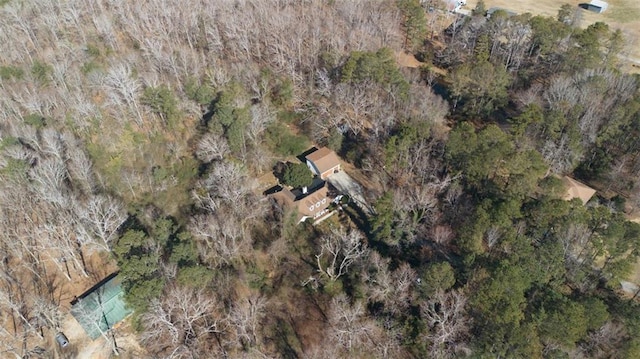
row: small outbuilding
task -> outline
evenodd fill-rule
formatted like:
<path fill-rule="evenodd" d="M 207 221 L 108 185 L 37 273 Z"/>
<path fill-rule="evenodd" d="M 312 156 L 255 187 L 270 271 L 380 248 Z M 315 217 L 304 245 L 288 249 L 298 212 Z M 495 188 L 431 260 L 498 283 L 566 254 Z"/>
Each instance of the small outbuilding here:
<path fill-rule="evenodd" d="M 329 177 L 331 174 L 339 172 L 341 168 L 340 161 L 335 152 L 326 147 L 322 147 L 306 156 L 306 164 L 312 172 L 323 180 Z"/>
<path fill-rule="evenodd" d="M 602 13 L 607 10 L 608 7 L 608 3 L 604 1 L 598 0 L 591 0 L 589 4 L 584 4 L 583 6 L 586 10 L 591 11 L 597 13 Z"/>

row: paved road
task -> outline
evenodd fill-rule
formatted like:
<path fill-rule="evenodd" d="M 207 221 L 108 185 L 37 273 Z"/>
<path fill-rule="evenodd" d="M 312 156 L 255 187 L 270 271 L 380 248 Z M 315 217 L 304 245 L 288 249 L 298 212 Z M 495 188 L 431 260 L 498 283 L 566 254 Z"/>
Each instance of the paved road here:
<path fill-rule="evenodd" d="M 340 171 L 340 172 L 333 174 L 328 178 L 328 182 L 330 183 L 339 191 L 350 196 L 351 200 L 357 204 L 366 214 L 371 215 L 374 213 L 373 209 L 365 200 L 363 187 L 355 180 L 351 177 L 344 171 Z"/>

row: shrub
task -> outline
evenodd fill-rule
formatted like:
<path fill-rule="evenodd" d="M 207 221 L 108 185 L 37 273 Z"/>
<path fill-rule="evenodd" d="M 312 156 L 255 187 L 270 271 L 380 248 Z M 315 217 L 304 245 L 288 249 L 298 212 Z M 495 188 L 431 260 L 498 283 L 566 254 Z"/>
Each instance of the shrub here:
<path fill-rule="evenodd" d="M 207 84 L 202 84 L 196 79 L 191 77 L 186 80 L 184 87 L 184 90 L 187 98 L 201 105 L 207 105 L 211 103 L 216 97 L 216 93 L 213 87 Z"/>
<path fill-rule="evenodd" d="M 0 78 L 3 80 L 7 80 L 14 79 L 18 80 L 23 78 L 24 74 L 24 73 L 23 69 L 15 66 L 0 66 Z"/>
<path fill-rule="evenodd" d="M 36 114 L 30 114 L 26 116 L 25 115 L 24 120 L 25 124 L 27 124 L 39 129 L 45 126 L 46 124 L 46 119 L 40 115 Z"/>
<path fill-rule="evenodd" d="M 294 134 L 284 125 L 278 122 L 274 122 L 266 129 L 266 140 L 269 146 L 278 154 L 284 156 L 294 156 L 303 152 L 308 146 L 308 140 L 303 136 Z"/>
<path fill-rule="evenodd" d="M 391 88 L 395 90 L 402 99 L 407 99 L 409 92 L 409 85 L 398 68 L 395 61 L 393 53 L 389 48 L 383 48 L 375 52 L 361 52 L 355 51 L 351 53 L 349 58 L 341 68 L 341 81 L 345 82 L 360 83 L 366 80 L 370 80 L 381 85 L 386 88 Z"/>
<path fill-rule="evenodd" d="M 37 61 L 32 64 L 31 72 L 35 79 L 42 84 L 47 84 L 50 80 L 50 76 L 53 71 L 53 66 Z"/>
<path fill-rule="evenodd" d="M 161 86 L 157 87 L 149 87 L 145 89 L 142 98 L 142 103 L 150 107 L 152 111 L 159 115 L 168 124 L 172 124 L 179 114 L 177 101 L 172 91 L 167 86 Z"/>
<path fill-rule="evenodd" d="M 284 170 L 283 177 L 282 179 L 284 184 L 297 188 L 307 186 L 312 183 L 312 176 L 310 171 L 306 164 L 302 163 L 288 163 Z"/>

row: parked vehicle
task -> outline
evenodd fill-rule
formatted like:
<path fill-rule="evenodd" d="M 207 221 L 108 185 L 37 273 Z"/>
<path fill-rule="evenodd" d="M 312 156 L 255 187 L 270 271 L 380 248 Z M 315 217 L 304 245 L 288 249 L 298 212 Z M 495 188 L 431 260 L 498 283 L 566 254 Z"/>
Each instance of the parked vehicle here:
<path fill-rule="evenodd" d="M 60 346 L 64 348 L 65 347 L 69 345 L 69 341 L 65 334 L 62 332 L 58 332 L 55 337 L 56 340 Z"/>

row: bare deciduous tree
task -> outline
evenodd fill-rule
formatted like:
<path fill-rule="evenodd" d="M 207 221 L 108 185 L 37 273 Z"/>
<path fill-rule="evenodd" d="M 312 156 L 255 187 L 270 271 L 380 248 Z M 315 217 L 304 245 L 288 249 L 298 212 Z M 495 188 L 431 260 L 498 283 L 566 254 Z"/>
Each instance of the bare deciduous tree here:
<path fill-rule="evenodd" d="M 237 259 L 250 252 L 252 240 L 244 225 L 231 213 L 223 211 L 219 211 L 214 215 L 203 215 L 193 218 L 190 225 L 190 229 L 198 241 L 197 242 L 199 253 L 205 261 L 213 266 L 217 266 L 223 264 L 229 264 Z"/>
<path fill-rule="evenodd" d="M 198 142 L 196 151 L 196 155 L 198 159 L 206 163 L 210 162 L 214 160 L 220 160 L 224 159 L 229 152 L 229 147 L 227 141 L 222 137 L 209 132 L 202 137 Z"/>
<path fill-rule="evenodd" d="M 564 231 L 559 234 L 559 238 L 562 245 L 565 259 L 573 261 L 582 261 L 583 257 L 587 252 L 587 248 L 589 245 L 589 240 L 593 232 L 585 225 L 581 224 L 570 224 Z"/>
<path fill-rule="evenodd" d="M 363 268 L 362 278 L 363 282 L 367 284 L 367 290 L 368 300 L 373 301 L 387 301 L 390 297 L 394 295 L 395 290 L 393 283 L 391 272 L 388 267 L 390 261 L 384 258 L 376 251 L 371 251 L 366 261 L 366 265 Z"/>
<path fill-rule="evenodd" d="M 69 203 L 69 198 L 66 194 L 66 186 L 64 182 L 67 178 L 68 173 L 64 164 L 60 159 L 47 158 L 41 160 L 38 165 L 31 169 L 29 173 L 35 192 L 44 200 L 60 208 L 66 208 Z"/>
<path fill-rule="evenodd" d="M 608 320 L 603 326 L 589 334 L 587 340 L 583 341 L 580 346 L 580 350 L 586 357 L 598 359 L 611 358 L 624 342 L 627 338 L 627 334 L 623 325 Z"/>
<path fill-rule="evenodd" d="M 500 228 L 499 228 L 495 226 L 492 226 L 488 229 L 487 229 L 484 235 L 484 239 L 486 243 L 489 248 L 493 248 L 498 242 L 501 239 L 502 235 Z"/>
<path fill-rule="evenodd" d="M 426 339 L 430 342 L 429 349 L 430 357 L 435 358 L 454 358 L 458 353 L 470 351 L 465 342 L 468 334 L 470 322 L 465 309 L 467 298 L 461 290 L 454 290 L 447 292 L 440 290 L 435 293 L 433 297 L 424 302 L 421 306 L 421 313 L 428 327 L 428 331 L 425 335 Z"/>
<path fill-rule="evenodd" d="M 571 172 L 581 158 L 582 154 L 572 148 L 569 143 L 570 141 L 567 134 L 563 134 L 558 141 L 550 140 L 546 141 L 541 151 L 543 157 L 554 173 L 562 174 Z"/>
<path fill-rule="evenodd" d="M 430 238 L 436 243 L 442 246 L 448 245 L 454 238 L 454 234 L 453 230 L 450 226 L 445 224 L 440 224 L 442 225 L 437 225 L 431 228 L 430 233 Z"/>
<path fill-rule="evenodd" d="M 71 176 L 79 185 L 84 192 L 88 195 L 96 191 L 95 177 L 93 171 L 93 166 L 91 161 L 84 152 L 79 148 L 70 149 L 68 156 L 67 168 Z"/>
<path fill-rule="evenodd" d="M 260 323 L 266 314 L 267 301 L 263 295 L 251 295 L 236 302 L 229 314 L 229 323 L 235 328 L 236 336 L 242 347 L 254 347 L 259 344 L 259 329 Z"/>
<path fill-rule="evenodd" d="M 13 288 L 5 287 L 0 292 L 0 307 L 2 307 L 4 311 L 9 312 L 13 320 L 13 328 L 15 333 L 21 332 L 23 340 L 26 345 L 26 341 L 31 335 L 35 335 L 42 339 L 43 339 L 32 307 L 28 301 L 23 290 L 19 288 Z"/>
<path fill-rule="evenodd" d="M 397 310 L 406 309 L 411 303 L 412 289 L 418 278 L 417 274 L 413 268 L 412 269 L 408 263 L 403 263 L 392 273 L 393 283 L 395 290 L 395 296 L 392 297 L 391 306 L 393 308 L 398 308 Z"/>
<path fill-rule="evenodd" d="M 540 96 L 543 88 L 542 84 L 535 83 L 528 88 L 516 94 L 515 97 L 519 105 L 523 108 L 529 105 L 538 104 L 536 105 L 541 105 L 542 101 L 541 96 Z"/>
<path fill-rule="evenodd" d="M 362 346 L 368 342 L 368 335 L 374 331 L 374 324 L 366 318 L 364 305 L 360 302 L 356 302 L 352 306 L 345 294 L 340 294 L 332 300 L 331 305 L 327 314 L 328 320 L 331 327 L 331 331 L 330 335 L 332 340 L 347 351 Z"/>
<path fill-rule="evenodd" d="M 407 308 L 411 303 L 411 294 L 413 285 L 416 283 L 417 275 L 413 269 L 406 263 L 402 265 L 393 271 L 388 270 L 389 260 L 382 258 L 376 251 L 371 251 L 362 270 L 363 281 L 367 284 L 366 288 L 366 292 L 370 301 L 377 301 L 383 303 L 386 311 L 395 314 Z"/>
<path fill-rule="evenodd" d="M 269 124 L 275 121 L 275 113 L 269 108 L 267 104 L 263 103 L 258 104 L 250 107 L 251 116 L 251 120 L 248 126 L 247 131 L 248 138 L 255 143 L 259 141 L 262 134 Z"/>
<path fill-rule="evenodd" d="M 33 301 L 34 312 L 36 316 L 40 317 L 42 322 L 44 322 L 47 327 L 57 330 L 61 325 L 63 319 L 63 315 L 61 311 L 58 303 L 54 303 L 50 300 L 47 299 L 40 296 L 36 296 Z"/>
<path fill-rule="evenodd" d="M 167 290 L 161 298 L 153 301 L 148 312 L 143 315 L 142 322 L 145 329 L 141 335 L 141 340 L 151 352 L 173 358 L 189 358 L 204 350 L 215 350 L 209 354 L 220 353 L 212 343 L 216 341 L 215 336 L 225 330 L 227 321 L 222 304 L 217 301 L 214 296 L 202 289 L 198 290 L 188 287 L 173 286 Z"/>
<path fill-rule="evenodd" d="M 112 104 L 120 107 L 127 106 L 131 106 L 135 113 L 138 125 L 142 126 L 143 122 L 143 119 L 141 111 L 139 107 L 139 91 L 141 87 L 140 82 L 132 76 L 132 73 L 130 65 L 126 63 L 119 63 L 111 67 L 108 71 L 104 79 L 104 86 Z"/>
<path fill-rule="evenodd" d="M 368 251 L 366 244 L 363 241 L 363 237 L 361 233 L 355 230 L 348 233 L 341 229 L 336 229 L 324 236 L 320 240 L 320 253 L 316 255 L 316 259 L 318 270 L 322 275 L 327 277 L 331 281 L 335 281 L 346 273 L 351 265 L 365 256 Z"/>
<path fill-rule="evenodd" d="M 86 204 L 76 209 L 81 212 L 77 215 L 83 220 L 84 227 L 92 237 L 84 238 L 85 242 L 93 246 L 106 251 L 110 251 L 112 243 L 116 237 L 118 229 L 127 218 L 126 212 L 122 203 L 111 197 L 104 195 L 93 195 Z"/>
<path fill-rule="evenodd" d="M 216 162 L 207 177 L 203 180 L 199 182 L 198 189 L 193 192 L 196 202 L 202 207 L 214 212 L 223 203 L 229 204 L 240 212 L 250 216 L 251 212 L 242 210 L 242 205 L 251 193 L 255 185 L 254 181 L 249 179 L 244 169 L 238 165 L 230 162 Z"/>

